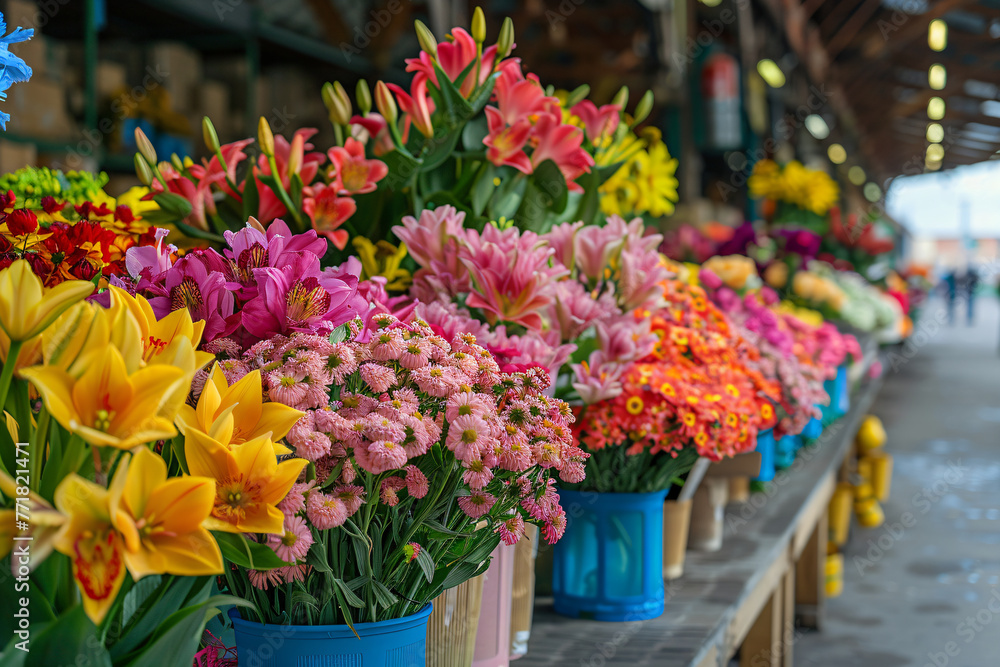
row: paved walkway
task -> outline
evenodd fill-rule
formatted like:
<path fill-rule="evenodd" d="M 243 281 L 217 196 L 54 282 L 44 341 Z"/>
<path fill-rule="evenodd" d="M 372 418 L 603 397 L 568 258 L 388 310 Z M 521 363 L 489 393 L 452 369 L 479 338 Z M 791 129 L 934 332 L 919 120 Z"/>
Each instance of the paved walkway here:
<path fill-rule="evenodd" d="M 997 352 L 1000 329 L 1000 308 L 992 298 L 979 298 L 976 326 L 966 327 L 962 308 L 960 322 L 951 328 L 944 322 L 942 303 L 930 305 L 913 339 L 915 346 L 886 366 L 887 379 L 873 411 L 882 419 L 888 434 L 887 450 L 896 457 L 891 499 L 885 505 L 886 525 L 873 531 L 855 528 L 845 554 L 844 593 L 828 603 L 824 631 L 802 635 L 794 646 L 795 667 L 1000 667 L 1000 357 Z"/>

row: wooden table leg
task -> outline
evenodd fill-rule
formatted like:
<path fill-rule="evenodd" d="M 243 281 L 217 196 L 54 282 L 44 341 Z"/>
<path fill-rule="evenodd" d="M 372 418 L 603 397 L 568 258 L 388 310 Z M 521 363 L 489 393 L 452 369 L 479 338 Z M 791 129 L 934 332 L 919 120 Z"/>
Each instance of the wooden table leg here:
<path fill-rule="evenodd" d="M 782 635 L 782 610 L 783 586 L 779 583 L 746 636 L 740 650 L 740 667 L 782 667 L 781 659 Z"/>
<path fill-rule="evenodd" d="M 795 565 L 795 595 L 796 611 L 800 626 L 819 631 L 822 621 L 822 614 L 825 595 L 825 567 L 827 552 L 828 530 L 828 515 L 823 512 L 809 540 Z"/>
<path fill-rule="evenodd" d="M 794 568 L 790 567 L 783 577 L 782 588 L 782 615 L 781 660 L 779 664 L 783 667 L 794 667 L 793 658 L 793 646 L 795 638 L 795 613 L 796 577 Z"/>

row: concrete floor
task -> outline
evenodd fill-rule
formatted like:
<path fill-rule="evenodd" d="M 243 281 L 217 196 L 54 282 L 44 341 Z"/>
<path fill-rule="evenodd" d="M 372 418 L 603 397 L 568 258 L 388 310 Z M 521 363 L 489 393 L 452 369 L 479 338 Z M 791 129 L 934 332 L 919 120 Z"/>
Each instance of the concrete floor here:
<path fill-rule="evenodd" d="M 891 497 L 885 505 L 886 525 L 869 531 L 855 527 L 845 552 L 844 589 L 841 597 L 828 601 L 823 631 L 800 635 L 794 646 L 795 667 L 843 667 L 848 664 L 869 667 L 1000 667 L 1000 357 L 997 352 L 1000 329 L 1000 306 L 990 297 L 980 297 L 975 327 L 966 327 L 964 319 L 954 327 L 946 325 L 941 302 L 929 306 L 907 350 L 886 364 L 886 382 L 872 412 L 882 419 L 888 435 L 886 450 L 896 457 Z"/>

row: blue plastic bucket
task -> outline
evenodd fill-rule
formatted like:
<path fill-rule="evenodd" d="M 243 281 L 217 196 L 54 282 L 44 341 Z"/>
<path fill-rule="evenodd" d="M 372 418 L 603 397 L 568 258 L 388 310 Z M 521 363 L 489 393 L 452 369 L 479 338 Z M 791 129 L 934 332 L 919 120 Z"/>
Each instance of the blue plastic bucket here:
<path fill-rule="evenodd" d="M 429 603 L 419 612 L 402 618 L 370 623 L 356 623 L 354 627 L 358 636 L 346 625 L 303 626 L 262 624 L 240 618 L 237 609 L 230 609 L 229 615 L 234 625 L 238 662 L 240 667 L 300 667 L 304 665 L 338 665 L 364 667 L 425 667 L 427 623 L 432 607 Z"/>
<path fill-rule="evenodd" d="M 823 416 L 825 421 L 831 421 L 839 418 L 843 416 L 848 412 L 850 404 L 850 399 L 847 375 L 847 365 L 838 366 L 836 377 L 825 381 L 824 388 L 830 398 L 830 404 L 823 407 Z"/>
<path fill-rule="evenodd" d="M 755 480 L 764 482 L 772 480 L 775 475 L 775 453 L 776 445 L 772 428 L 758 433 L 755 450 L 761 454 L 761 460 L 760 471 Z"/>
<path fill-rule="evenodd" d="M 667 490 L 648 493 L 606 493 L 559 490 L 561 503 L 567 514 L 567 529 L 553 551 L 553 593 L 556 612 L 569 617 L 615 622 L 653 619 L 664 613 L 663 558 L 662 554 L 663 508 Z"/>
<path fill-rule="evenodd" d="M 775 450 L 774 467 L 781 470 L 789 468 L 794 461 L 798 446 L 799 437 L 794 435 L 785 435 L 777 441 Z"/>
<path fill-rule="evenodd" d="M 822 435 L 823 427 L 822 419 L 817 418 L 812 418 L 806 425 L 800 434 L 803 440 L 808 441 L 813 441 L 818 439 Z"/>

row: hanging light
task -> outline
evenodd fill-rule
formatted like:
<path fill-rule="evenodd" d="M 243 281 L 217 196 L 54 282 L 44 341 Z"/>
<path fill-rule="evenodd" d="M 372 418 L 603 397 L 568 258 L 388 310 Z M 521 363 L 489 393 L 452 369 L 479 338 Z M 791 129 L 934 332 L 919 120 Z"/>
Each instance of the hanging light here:
<path fill-rule="evenodd" d="M 940 169 L 943 164 L 939 161 L 931 161 L 927 160 L 925 163 L 925 168 L 930 171 L 936 171 Z"/>
<path fill-rule="evenodd" d="M 841 164 L 847 160 L 847 153 L 843 146 L 838 143 L 833 143 L 828 148 L 828 157 L 833 164 Z"/>
<path fill-rule="evenodd" d="M 867 200 L 873 203 L 878 201 L 881 198 L 882 194 L 881 188 L 874 182 L 869 182 L 864 185 L 863 194 Z"/>
<path fill-rule="evenodd" d="M 930 66 L 928 73 L 928 83 L 931 89 L 936 90 L 941 90 L 945 88 L 947 79 L 947 75 L 946 68 L 940 64 L 934 64 Z"/>
<path fill-rule="evenodd" d="M 944 127 L 939 123 L 929 123 L 927 126 L 926 135 L 927 141 L 933 143 L 939 143 L 943 141 L 944 135 Z"/>
<path fill-rule="evenodd" d="M 853 165 L 848 171 L 848 178 L 851 183 L 855 185 L 860 186 L 866 181 L 866 175 L 864 169 L 857 165 Z"/>
<path fill-rule="evenodd" d="M 763 59 L 758 62 L 757 68 L 758 72 L 765 82 L 773 88 L 781 88 L 786 82 L 785 76 L 780 67 L 772 59 Z"/>
<path fill-rule="evenodd" d="M 940 120 L 944 118 L 946 108 L 945 101 L 940 97 L 933 97 L 928 101 L 927 112 L 928 118 L 932 120 Z"/>
<path fill-rule="evenodd" d="M 927 161 L 936 162 L 940 162 L 944 158 L 945 150 L 941 144 L 934 143 L 929 145 L 926 150 L 926 157 Z"/>
<path fill-rule="evenodd" d="M 829 136 L 830 132 L 829 126 L 823 118 L 817 114 L 811 114 L 805 118 L 804 123 L 806 128 L 813 137 L 819 140 L 825 139 Z"/>
<path fill-rule="evenodd" d="M 947 36 L 948 30 L 947 23 L 941 19 L 936 19 L 931 21 L 928 27 L 928 44 L 932 50 L 939 52 L 943 51 L 947 46 Z"/>

